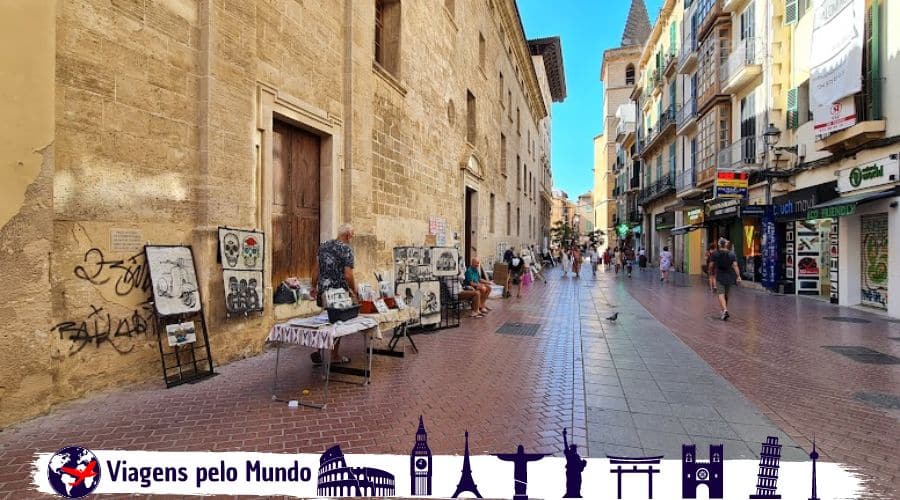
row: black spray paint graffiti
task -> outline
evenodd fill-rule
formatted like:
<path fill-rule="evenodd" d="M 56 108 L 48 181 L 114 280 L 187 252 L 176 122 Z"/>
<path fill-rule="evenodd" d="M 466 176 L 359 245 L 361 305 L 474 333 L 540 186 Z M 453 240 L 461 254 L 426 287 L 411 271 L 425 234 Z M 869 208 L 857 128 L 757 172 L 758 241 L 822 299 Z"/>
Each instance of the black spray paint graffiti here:
<path fill-rule="evenodd" d="M 151 289 L 149 270 L 146 264 L 143 252 L 134 255 L 125 260 L 107 260 L 99 248 L 92 248 L 84 254 L 82 265 L 77 265 L 73 271 L 75 276 L 96 286 L 103 286 L 114 280 L 114 289 L 116 294 L 123 297 L 137 292 L 146 297 L 129 316 L 122 318 L 115 318 L 101 306 L 89 305 L 91 311 L 85 319 L 62 322 L 53 327 L 52 332 L 58 331 L 61 339 L 67 336 L 73 343 L 69 351 L 70 356 L 77 354 L 86 346 L 94 342 L 98 348 L 102 343 L 108 343 L 119 353 L 126 354 L 134 350 L 134 344 L 125 339 L 132 339 L 137 335 L 144 335 L 152 330 L 153 308 L 148 294 Z"/>
<path fill-rule="evenodd" d="M 78 353 L 86 346 L 93 342 L 98 347 L 104 343 L 109 343 L 119 354 L 127 354 L 134 349 L 133 343 L 125 347 L 122 337 L 129 338 L 147 333 L 152 328 L 153 314 L 153 308 L 149 301 L 134 310 L 130 317 L 120 318 L 114 318 L 101 307 L 90 305 L 92 312 L 81 322 L 69 321 L 57 324 L 52 331 L 58 331 L 61 339 L 67 336 L 74 343 L 69 350 L 70 356 Z"/>
<path fill-rule="evenodd" d="M 143 252 L 134 255 L 125 260 L 106 260 L 102 251 L 97 248 L 92 248 L 85 253 L 83 260 L 85 265 L 76 266 L 73 272 L 76 276 L 98 286 L 104 285 L 110 281 L 110 274 L 118 275 L 115 284 L 115 292 L 120 296 L 125 296 L 137 289 L 145 293 L 150 292 L 151 284 L 149 270 L 146 264 Z"/>

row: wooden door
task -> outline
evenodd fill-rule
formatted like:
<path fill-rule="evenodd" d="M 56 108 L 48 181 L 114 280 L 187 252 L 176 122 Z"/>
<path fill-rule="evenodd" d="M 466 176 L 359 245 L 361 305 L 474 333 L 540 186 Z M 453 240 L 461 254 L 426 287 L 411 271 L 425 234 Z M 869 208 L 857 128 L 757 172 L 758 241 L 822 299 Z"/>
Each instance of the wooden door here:
<path fill-rule="evenodd" d="M 272 227 L 273 269 L 272 282 L 275 286 L 287 277 L 311 278 L 319 244 L 320 193 L 320 137 L 283 123 L 275 121 L 273 129 L 273 179 L 274 191 L 272 210 Z"/>

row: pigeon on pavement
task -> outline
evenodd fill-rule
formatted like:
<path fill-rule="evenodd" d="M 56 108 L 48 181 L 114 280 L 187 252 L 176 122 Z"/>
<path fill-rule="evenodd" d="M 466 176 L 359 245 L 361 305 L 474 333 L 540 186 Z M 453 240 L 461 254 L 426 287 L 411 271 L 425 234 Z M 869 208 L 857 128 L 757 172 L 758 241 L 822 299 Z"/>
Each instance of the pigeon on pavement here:
<path fill-rule="evenodd" d="M 605 318 L 608 320 L 613 322 L 617 320 L 618 314 L 618 312 L 615 312 L 612 316 Z"/>

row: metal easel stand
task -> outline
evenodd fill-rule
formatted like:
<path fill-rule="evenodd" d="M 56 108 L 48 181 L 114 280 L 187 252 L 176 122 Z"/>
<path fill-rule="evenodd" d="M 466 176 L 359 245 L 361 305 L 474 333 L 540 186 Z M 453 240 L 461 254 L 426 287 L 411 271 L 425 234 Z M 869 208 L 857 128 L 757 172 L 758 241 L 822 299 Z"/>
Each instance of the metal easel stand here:
<path fill-rule="evenodd" d="M 408 334 L 409 320 L 401 322 L 398 326 L 393 328 L 392 336 L 388 343 L 388 349 L 373 349 L 374 354 L 393 357 L 399 357 L 401 358 L 405 356 L 405 352 L 401 350 L 395 350 L 400 340 L 404 338 L 409 341 L 414 351 L 418 353 L 417 347 L 412 339 Z"/>

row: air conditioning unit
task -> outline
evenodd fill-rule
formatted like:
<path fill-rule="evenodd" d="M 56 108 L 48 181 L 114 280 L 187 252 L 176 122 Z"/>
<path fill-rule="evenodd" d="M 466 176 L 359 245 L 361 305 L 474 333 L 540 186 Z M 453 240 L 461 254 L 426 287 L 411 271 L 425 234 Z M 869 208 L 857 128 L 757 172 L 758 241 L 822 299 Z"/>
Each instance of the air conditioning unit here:
<path fill-rule="evenodd" d="M 797 155 L 800 158 L 805 158 L 806 154 L 806 144 L 800 143 L 802 144 L 798 144 L 798 148 Z"/>

